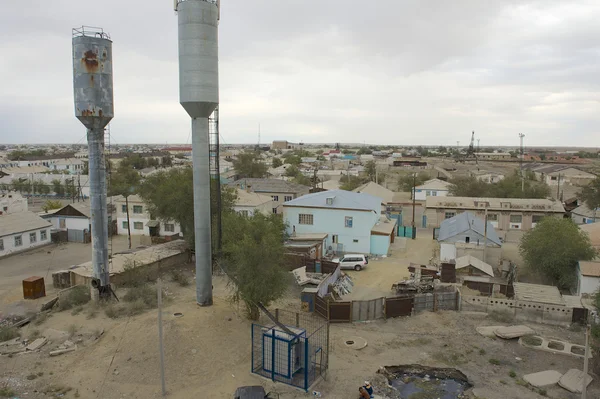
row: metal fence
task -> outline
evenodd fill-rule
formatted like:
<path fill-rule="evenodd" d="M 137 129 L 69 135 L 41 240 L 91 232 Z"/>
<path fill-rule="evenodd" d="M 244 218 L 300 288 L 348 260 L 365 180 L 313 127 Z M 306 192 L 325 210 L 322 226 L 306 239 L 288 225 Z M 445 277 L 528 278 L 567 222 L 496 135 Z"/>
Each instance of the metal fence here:
<path fill-rule="evenodd" d="M 307 391 L 320 377 L 324 377 L 328 368 L 329 354 L 329 324 L 311 314 L 303 314 L 276 309 L 275 314 L 276 319 L 293 333 L 293 336 L 276 324 L 265 326 L 256 324 L 252 324 L 252 368 L 251 372 L 267 378 L 303 389 Z"/>

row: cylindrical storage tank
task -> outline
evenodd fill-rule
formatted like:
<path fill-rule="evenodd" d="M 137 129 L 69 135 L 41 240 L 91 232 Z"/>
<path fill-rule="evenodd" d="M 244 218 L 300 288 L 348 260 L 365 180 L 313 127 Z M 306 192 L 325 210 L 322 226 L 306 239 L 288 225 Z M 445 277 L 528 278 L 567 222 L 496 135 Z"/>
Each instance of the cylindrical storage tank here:
<path fill-rule="evenodd" d="M 73 56 L 75 116 L 89 129 L 103 129 L 114 116 L 113 97 L 112 52 L 112 42 L 106 33 L 97 28 L 82 27 L 73 29 Z"/>
<path fill-rule="evenodd" d="M 216 1 L 208 0 L 183 0 L 177 4 L 178 22 L 180 95 L 180 103 L 192 118 L 208 118 L 219 102 L 218 77 L 218 9 Z"/>

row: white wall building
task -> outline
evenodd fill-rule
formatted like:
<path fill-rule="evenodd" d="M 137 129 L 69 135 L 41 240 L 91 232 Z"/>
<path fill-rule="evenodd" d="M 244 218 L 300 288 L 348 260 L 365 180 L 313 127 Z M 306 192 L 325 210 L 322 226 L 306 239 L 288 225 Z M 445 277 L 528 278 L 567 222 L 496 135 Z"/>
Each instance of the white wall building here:
<path fill-rule="evenodd" d="M 448 196 L 451 184 L 445 181 L 438 179 L 432 179 L 425 182 L 421 185 L 415 187 L 415 200 L 422 201 L 426 200 L 426 198 L 432 196 L 443 197 Z"/>
<path fill-rule="evenodd" d="M 3 215 L 26 212 L 28 211 L 28 206 L 27 199 L 25 198 L 19 193 L 15 191 L 11 191 L 6 193 L 0 194 L 0 216 Z"/>
<path fill-rule="evenodd" d="M 48 221 L 31 212 L 21 212 L 12 214 L 0 216 L 0 257 L 32 249 L 50 243 L 50 235 L 51 223 Z"/>
<path fill-rule="evenodd" d="M 181 234 L 181 229 L 179 224 L 175 221 L 164 222 L 157 219 L 152 218 L 144 201 L 137 195 L 130 195 L 127 200 L 121 196 L 113 197 L 112 202 L 116 209 L 117 231 L 117 235 L 128 235 L 127 208 L 127 203 L 129 208 L 129 222 L 131 235 L 160 236 L 169 236 L 177 234 Z"/>
<path fill-rule="evenodd" d="M 234 205 L 233 210 L 244 216 L 253 216 L 256 212 L 266 215 L 273 214 L 273 199 L 269 196 L 241 189 L 236 189 L 237 199 Z"/>
<path fill-rule="evenodd" d="M 578 263 L 577 274 L 578 279 L 577 290 L 577 295 L 588 294 L 593 294 L 597 292 L 600 288 L 600 262 L 588 261 L 581 261 Z"/>

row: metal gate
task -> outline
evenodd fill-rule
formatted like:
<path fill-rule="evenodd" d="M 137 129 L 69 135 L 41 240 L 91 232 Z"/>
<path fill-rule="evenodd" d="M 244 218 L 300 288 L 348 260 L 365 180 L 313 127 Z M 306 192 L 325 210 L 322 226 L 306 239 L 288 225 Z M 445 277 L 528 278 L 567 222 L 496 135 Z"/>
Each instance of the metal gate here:
<path fill-rule="evenodd" d="M 385 305 L 385 310 L 386 318 L 390 318 L 404 316 L 410 316 L 412 313 L 414 301 L 414 297 L 407 297 L 405 298 L 386 298 Z"/>

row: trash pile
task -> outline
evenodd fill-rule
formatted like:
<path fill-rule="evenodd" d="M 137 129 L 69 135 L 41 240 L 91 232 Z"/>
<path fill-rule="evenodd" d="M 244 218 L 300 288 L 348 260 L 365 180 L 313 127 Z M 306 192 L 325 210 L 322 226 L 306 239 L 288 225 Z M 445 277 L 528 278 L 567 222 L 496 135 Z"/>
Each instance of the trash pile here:
<path fill-rule="evenodd" d="M 332 285 L 332 289 L 337 295 L 341 296 L 349 294 L 353 290 L 354 283 L 349 275 L 342 273 L 339 279 Z"/>

